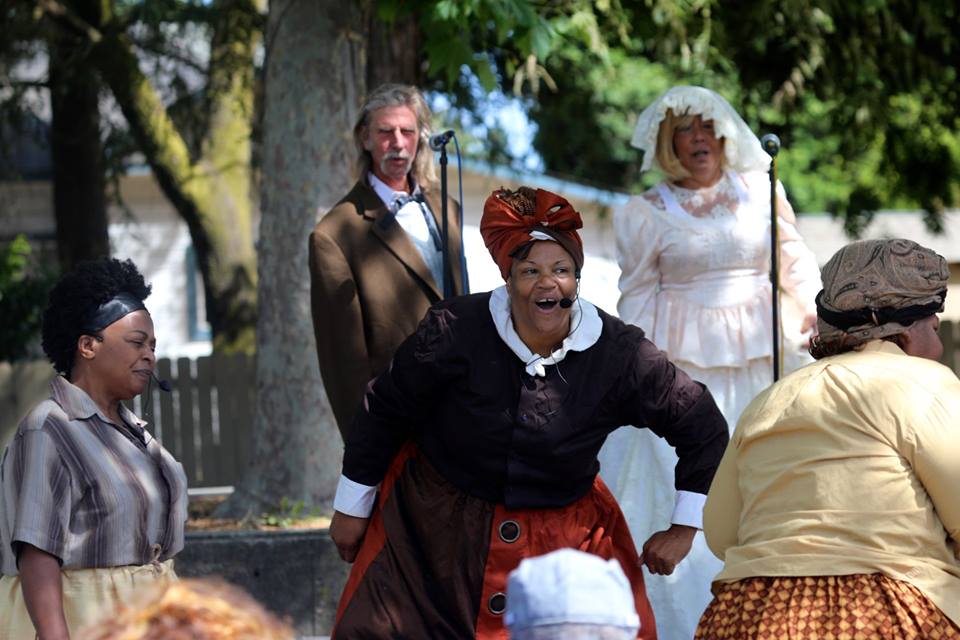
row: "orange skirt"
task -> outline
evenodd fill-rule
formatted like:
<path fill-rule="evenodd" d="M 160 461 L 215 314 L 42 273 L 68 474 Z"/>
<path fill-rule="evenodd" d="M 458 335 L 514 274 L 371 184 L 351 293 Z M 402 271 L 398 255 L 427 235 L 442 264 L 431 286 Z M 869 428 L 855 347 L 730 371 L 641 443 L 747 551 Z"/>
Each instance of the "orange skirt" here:
<path fill-rule="evenodd" d="M 478 638 L 486 640 L 506 640 L 508 634 L 503 622 L 507 576 L 525 558 L 562 548 L 575 548 L 608 559 L 617 558 L 631 584 L 641 624 L 639 638 L 656 639 L 656 629 L 652 610 L 646 596 L 640 562 L 625 521 L 613 496 L 598 477 L 589 493 L 568 506 L 556 508 L 508 510 L 503 506 L 470 496 L 450 484 L 410 445 L 397 456 L 382 484 L 378 503 L 340 601 L 333 637 L 338 640 L 358 638 Z"/>
<path fill-rule="evenodd" d="M 725 639 L 750 640 L 852 640 L 880 638 L 902 640 L 923 640 L 960 639 L 960 630 L 921 592 L 911 584 L 877 573 L 833 576 L 798 577 L 756 577 L 715 586 L 715 597 L 700 619 L 695 638 L 704 640 Z"/>

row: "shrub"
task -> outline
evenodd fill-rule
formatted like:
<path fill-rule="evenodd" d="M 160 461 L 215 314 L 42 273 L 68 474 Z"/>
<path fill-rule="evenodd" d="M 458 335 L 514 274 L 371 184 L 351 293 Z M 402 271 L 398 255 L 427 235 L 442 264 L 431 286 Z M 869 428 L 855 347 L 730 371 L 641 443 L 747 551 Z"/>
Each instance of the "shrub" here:
<path fill-rule="evenodd" d="M 14 361 L 40 355 L 38 336 L 40 331 L 42 313 L 47 301 L 47 294 L 55 279 L 54 274 L 31 264 L 31 248 L 24 235 L 18 235 L 5 246 L 0 246 L 0 361 Z"/>

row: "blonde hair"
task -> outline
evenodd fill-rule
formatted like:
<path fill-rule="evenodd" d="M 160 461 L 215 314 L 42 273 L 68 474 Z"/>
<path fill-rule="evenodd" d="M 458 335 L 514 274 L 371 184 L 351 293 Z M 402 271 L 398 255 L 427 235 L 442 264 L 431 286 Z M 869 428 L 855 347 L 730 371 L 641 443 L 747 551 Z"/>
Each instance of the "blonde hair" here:
<path fill-rule="evenodd" d="M 78 635 L 78 640 L 293 640 L 294 634 L 291 628 L 278 620 L 244 591 L 219 579 L 187 579 L 166 584 L 155 590 L 147 592 L 145 599 L 132 606 L 121 605 L 115 615 L 86 627 Z"/>
<path fill-rule="evenodd" d="M 431 131 L 431 112 L 420 91 L 414 85 L 382 84 L 369 94 L 361 107 L 359 116 L 353 130 L 354 142 L 359 155 L 357 165 L 358 179 L 363 179 L 372 169 L 372 154 L 364 147 L 373 114 L 380 109 L 388 107 L 405 106 L 412 110 L 416 117 L 418 130 L 418 143 L 417 152 L 411 167 L 410 173 L 418 185 L 425 189 L 437 186 L 437 173 L 433 153 L 429 146 Z"/>
<path fill-rule="evenodd" d="M 691 114 L 688 109 L 678 116 L 672 109 L 668 109 L 659 127 L 656 146 L 655 157 L 657 162 L 670 181 L 678 182 L 691 176 L 690 172 L 684 167 L 675 152 L 673 140 L 676 129 L 691 125 L 694 119 L 698 114 Z M 726 168 L 727 164 L 726 155 L 721 153 L 721 168 Z"/>

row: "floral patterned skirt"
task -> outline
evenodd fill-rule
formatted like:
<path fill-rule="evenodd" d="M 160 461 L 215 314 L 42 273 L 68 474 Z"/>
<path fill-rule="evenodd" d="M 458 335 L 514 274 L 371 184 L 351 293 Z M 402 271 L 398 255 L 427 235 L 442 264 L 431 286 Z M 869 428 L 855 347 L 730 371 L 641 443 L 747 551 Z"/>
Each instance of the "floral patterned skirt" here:
<path fill-rule="evenodd" d="M 921 640 L 960 639 L 960 629 L 952 622 L 920 591 L 909 583 L 875 573 L 832 576 L 800 577 L 756 577 L 719 585 L 713 600 L 701 618 L 695 636 L 699 640 L 727 639 L 748 640 L 847 640 L 874 639 Z"/>

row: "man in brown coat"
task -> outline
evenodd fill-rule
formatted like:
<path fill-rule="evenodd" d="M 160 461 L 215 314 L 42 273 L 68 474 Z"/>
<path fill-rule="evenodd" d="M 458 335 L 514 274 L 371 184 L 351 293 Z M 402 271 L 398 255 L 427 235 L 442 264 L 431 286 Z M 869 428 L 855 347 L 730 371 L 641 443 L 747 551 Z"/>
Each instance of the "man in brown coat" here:
<path fill-rule="evenodd" d="M 318 222 L 309 239 L 312 314 L 321 376 L 340 431 L 345 438 L 368 381 L 385 369 L 398 345 L 413 332 L 429 307 L 443 297 L 442 218 L 433 152 L 429 149 L 430 111 L 418 89 L 409 85 L 385 84 L 372 91 L 362 108 L 353 133 L 358 152 L 358 180 L 348 194 Z M 446 286 L 451 295 L 463 294 L 459 216 L 459 204 L 448 199 L 448 247 L 450 279 Z"/>

